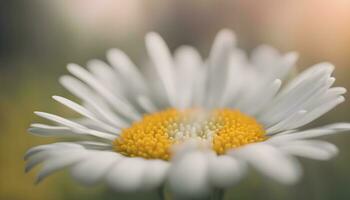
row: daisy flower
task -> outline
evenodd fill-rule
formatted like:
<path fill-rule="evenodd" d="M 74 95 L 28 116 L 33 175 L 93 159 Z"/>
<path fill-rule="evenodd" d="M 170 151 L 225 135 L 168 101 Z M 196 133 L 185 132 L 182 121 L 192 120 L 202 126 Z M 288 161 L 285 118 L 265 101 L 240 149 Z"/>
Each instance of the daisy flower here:
<path fill-rule="evenodd" d="M 224 189 L 232 186 L 244 177 L 250 167 L 260 172 L 265 176 L 284 184 L 294 184 L 301 176 L 301 168 L 296 157 L 303 157 L 319 160 L 328 160 L 338 153 L 336 145 L 313 138 L 346 131 L 350 129 L 350 123 L 337 123 L 309 129 L 303 127 L 329 111 L 344 101 L 345 88 L 332 86 L 335 80 L 331 75 L 334 69 L 331 63 L 322 63 L 312 66 L 293 78 L 291 74 L 295 69 L 295 65 L 298 55 L 294 52 L 283 54 L 271 47 L 264 45 L 256 48 L 250 57 L 236 46 L 235 35 L 229 30 L 223 30 L 218 33 L 207 59 L 202 59 L 196 49 L 190 46 L 180 46 L 172 56 L 161 36 L 153 32 L 146 35 L 146 46 L 150 59 L 147 68 L 142 68 L 143 72 L 121 51 L 117 49 L 109 50 L 107 54 L 108 64 L 99 60 L 89 61 L 86 68 L 70 63 L 67 68 L 71 75 L 66 75 L 60 78 L 60 83 L 80 100 L 80 104 L 60 96 L 53 96 L 53 99 L 81 115 L 80 119 L 70 119 L 44 112 L 35 112 L 35 114 L 52 122 L 51 125 L 35 123 L 28 129 L 31 133 L 41 136 L 56 136 L 65 141 L 33 147 L 25 155 L 27 172 L 37 165 L 42 164 L 37 180 L 39 182 L 55 171 L 65 168 L 69 170 L 73 178 L 85 185 L 104 183 L 116 191 L 130 192 L 159 189 L 166 186 L 174 197 L 188 198 L 205 197 L 220 189 Z"/>

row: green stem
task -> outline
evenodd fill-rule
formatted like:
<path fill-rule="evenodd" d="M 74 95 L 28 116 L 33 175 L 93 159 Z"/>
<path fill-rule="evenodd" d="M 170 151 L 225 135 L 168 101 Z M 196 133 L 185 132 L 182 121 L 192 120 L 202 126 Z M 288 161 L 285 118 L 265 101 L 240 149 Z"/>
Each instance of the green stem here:
<path fill-rule="evenodd" d="M 165 200 L 166 199 L 165 196 L 164 186 L 162 186 L 158 188 L 157 193 L 160 200 Z"/>
<path fill-rule="evenodd" d="M 214 189 L 213 194 L 212 192 L 211 200 L 223 200 L 224 198 L 224 190 L 220 189 Z"/>

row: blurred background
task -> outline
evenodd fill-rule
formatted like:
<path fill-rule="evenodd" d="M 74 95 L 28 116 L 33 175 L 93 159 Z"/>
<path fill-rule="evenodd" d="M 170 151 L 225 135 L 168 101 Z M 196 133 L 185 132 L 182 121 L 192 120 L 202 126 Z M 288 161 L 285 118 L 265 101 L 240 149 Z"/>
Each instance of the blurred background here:
<path fill-rule="evenodd" d="M 49 142 L 51 139 L 34 137 L 25 131 L 31 122 L 40 120 L 33 115 L 33 111 L 38 110 L 64 114 L 69 112 L 51 100 L 52 95 L 57 94 L 71 97 L 57 82 L 59 76 L 66 73 L 65 64 L 72 62 L 84 65 L 89 59 L 96 58 L 105 59 L 104 55 L 107 49 L 117 47 L 126 51 L 137 64 L 145 58 L 144 35 L 150 31 L 157 31 L 164 37 L 172 50 L 182 44 L 190 44 L 200 49 L 202 55 L 207 56 L 211 42 L 219 29 L 226 27 L 234 29 L 239 39 L 239 46 L 248 51 L 260 44 L 270 44 L 284 52 L 292 50 L 300 51 L 299 70 L 321 61 L 330 61 L 336 65 L 335 76 L 337 80 L 336 85 L 350 88 L 350 0 L 263 0 L 259 1 L 247 0 L 218 1 L 204 0 L 179 0 L 175 1 L 153 0 L 144 1 L 136 0 L 66 0 L 56 1 L 34 0 L 30 1 L 13 0 L 0 2 L 0 159 L 0 200 L 49 200 L 135 199 L 156 198 L 153 193 L 142 196 L 128 197 L 105 190 L 102 186 L 87 188 L 80 187 L 65 172 L 60 172 L 38 185 L 34 185 L 36 170 L 25 175 L 23 156 L 26 150 L 35 145 Z M 339 146 L 341 154 L 330 162 L 302 160 L 305 170 L 305 175 L 301 182 L 295 186 L 283 186 L 265 179 L 254 173 L 229 192 L 225 199 L 309 199 L 326 200 L 330 199 L 345 200 L 350 199 L 350 135 L 344 134 L 326 138 Z M 318 120 L 315 124 L 339 121 L 350 121 L 350 101 L 347 101 L 325 116 Z"/>

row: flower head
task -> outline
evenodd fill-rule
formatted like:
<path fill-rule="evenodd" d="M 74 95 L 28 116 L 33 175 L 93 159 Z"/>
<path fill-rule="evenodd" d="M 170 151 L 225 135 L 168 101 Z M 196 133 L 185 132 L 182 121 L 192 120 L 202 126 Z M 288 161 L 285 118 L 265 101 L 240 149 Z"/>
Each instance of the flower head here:
<path fill-rule="evenodd" d="M 142 73 L 121 50 L 113 49 L 108 52 L 107 57 L 111 66 L 99 60 L 93 60 L 87 63 L 87 70 L 75 64 L 68 64 L 68 70 L 73 76 L 69 75 L 61 77 L 60 81 L 62 85 L 81 100 L 81 105 L 58 95 L 52 98 L 81 115 L 81 119 L 69 119 L 43 112 L 34 112 L 39 116 L 52 121 L 55 125 L 33 124 L 29 130 L 33 134 L 43 136 L 56 136 L 75 140 L 38 146 L 29 150 L 25 156 L 27 162 L 26 171 L 43 162 L 38 178 L 38 182 L 56 170 L 68 167 L 75 179 L 84 184 L 90 185 L 100 182 L 104 182 L 117 191 L 153 190 L 166 184 L 175 195 L 189 197 L 204 196 L 210 193 L 213 188 L 227 188 L 238 182 L 246 172 L 247 167 L 251 166 L 265 175 L 282 183 L 289 184 L 294 183 L 300 178 L 301 170 L 295 156 L 321 160 L 329 159 L 339 152 L 333 144 L 312 138 L 345 131 L 350 129 L 350 123 L 338 123 L 305 130 L 304 126 L 313 121 L 344 101 L 345 88 L 332 86 L 335 80 L 331 75 L 335 67 L 328 63 L 316 64 L 290 80 L 290 74 L 295 67 L 297 56 L 295 52 L 283 54 L 268 46 L 261 46 L 255 49 L 249 59 L 235 44 L 235 37 L 231 31 L 223 30 L 217 35 L 208 59 L 203 60 L 194 47 L 186 46 L 179 47 L 172 56 L 161 37 L 153 32 L 146 35 L 146 45 L 152 64 L 148 73 Z"/>

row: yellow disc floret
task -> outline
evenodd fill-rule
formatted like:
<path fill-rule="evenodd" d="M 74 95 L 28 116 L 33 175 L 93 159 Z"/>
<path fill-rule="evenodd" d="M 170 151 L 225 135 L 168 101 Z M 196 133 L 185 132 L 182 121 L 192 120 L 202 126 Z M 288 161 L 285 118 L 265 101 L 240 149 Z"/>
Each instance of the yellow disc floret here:
<path fill-rule="evenodd" d="M 213 150 L 218 154 L 223 154 L 228 150 L 247 144 L 266 140 L 265 132 L 263 128 L 255 119 L 244 114 L 236 110 L 228 109 L 219 109 L 208 112 L 198 109 L 176 110 L 178 109 L 168 109 L 166 110 L 144 116 L 142 120 L 133 124 L 130 128 L 123 129 L 121 134 L 113 143 L 114 149 L 118 152 L 126 156 L 135 157 L 142 157 L 148 159 L 157 159 L 170 160 L 170 150 L 172 145 L 183 142 L 190 138 L 194 138 L 206 141 L 211 145 Z"/>
<path fill-rule="evenodd" d="M 229 109 L 221 109 L 214 111 L 214 117 L 215 121 L 221 128 L 217 131 L 215 136 L 212 142 L 212 147 L 217 154 L 224 154 L 227 150 L 235 148 L 251 143 L 258 142 L 266 140 L 265 130 L 263 128 L 255 119 L 244 114 L 238 111 Z"/>
<path fill-rule="evenodd" d="M 169 158 L 169 149 L 174 142 L 174 140 L 169 137 L 168 133 L 168 129 L 178 120 L 179 116 L 179 112 L 174 109 L 171 109 L 144 116 L 142 120 L 133 124 L 130 128 L 124 129 L 120 137 L 114 141 L 114 146 L 117 151 L 128 156 L 134 157 L 137 156 L 147 158 L 158 158 L 166 160 L 170 159 Z"/>

